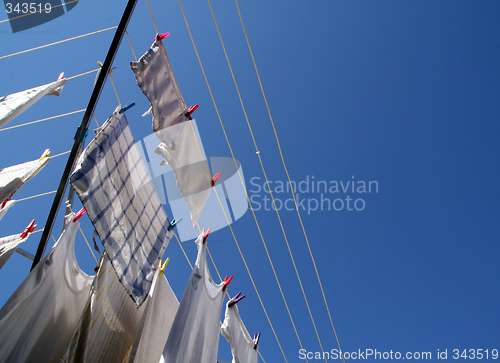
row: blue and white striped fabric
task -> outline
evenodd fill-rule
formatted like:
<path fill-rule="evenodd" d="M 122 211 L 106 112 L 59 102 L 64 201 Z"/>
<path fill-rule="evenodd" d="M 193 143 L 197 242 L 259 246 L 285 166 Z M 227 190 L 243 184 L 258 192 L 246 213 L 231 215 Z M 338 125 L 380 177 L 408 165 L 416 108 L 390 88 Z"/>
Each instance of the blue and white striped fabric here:
<path fill-rule="evenodd" d="M 141 305 L 145 300 L 151 287 L 154 274 L 154 265 L 163 254 L 173 233 L 168 231 L 170 223 L 155 191 L 132 135 L 125 116 L 115 111 L 102 127 L 94 139 L 84 151 L 70 180 L 72 185 L 79 196 L 105 248 L 119 279 L 137 306 Z"/>

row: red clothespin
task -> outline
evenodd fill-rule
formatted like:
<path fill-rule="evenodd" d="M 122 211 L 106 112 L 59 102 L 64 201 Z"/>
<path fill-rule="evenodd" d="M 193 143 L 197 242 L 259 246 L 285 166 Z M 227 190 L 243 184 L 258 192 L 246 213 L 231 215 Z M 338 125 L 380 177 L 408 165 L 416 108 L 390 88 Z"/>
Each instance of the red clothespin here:
<path fill-rule="evenodd" d="M 228 278 L 227 274 L 223 282 L 224 284 L 223 289 L 222 287 L 222 291 L 226 291 L 225 290 L 233 278 L 235 276 L 231 276 L 228 280 Z"/>
<path fill-rule="evenodd" d="M 258 344 L 260 337 L 261 333 L 255 333 L 253 339 L 254 345 L 254 349 L 257 349 Z"/>
<path fill-rule="evenodd" d="M 20 237 L 21 238 L 25 238 L 27 237 L 29 233 L 33 232 L 37 225 L 33 224 L 35 223 L 35 219 L 34 218 L 21 234 Z"/>
<path fill-rule="evenodd" d="M 60 74 L 58 78 L 57 81 L 64 79 L 64 72 L 63 72 L 61 73 Z"/>
<path fill-rule="evenodd" d="M 242 299 L 246 297 L 246 295 L 244 295 L 240 297 L 241 293 L 240 291 L 237 295 L 230 299 L 229 304 L 228 302 L 228 307 L 230 307 L 242 300 Z"/>
<path fill-rule="evenodd" d="M 222 174 L 220 173 L 218 173 L 214 176 L 213 177 L 211 181 L 211 186 L 214 187 L 214 186 L 217 181 L 221 176 Z"/>
<path fill-rule="evenodd" d="M 191 119 L 191 114 L 200 106 L 197 104 L 195 105 L 193 107 L 193 105 L 189 107 L 186 113 L 185 114 L 186 118 Z"/>
<path fill-rule="evenodd" d="M 162 40 L 171 35 L 170 34 L 168 31 L 167 33 L 157 34 L 155 40 L 158 41 Z"/>
<path fill-rule="evenodd" d="M 86 212 L 85 208 L 81 208 L 81 209 L 75 216 L 73 220 L 73 222 L 75 222 L 82 216 L 86 213 Z"/>
<path fill-rule="evenodd" d="M 205 231 L 204 227 L 202 231 L 203 239 L 203 244 L 206 243 L 206 240 L 208 236 L 211 231 L 211 228 L 210 228 L 206 231 Z"/>
<path fill-rule="evenodd" d="M 8 198 L 1 204 L 0 209 L 3 209 L 5 206 L 7 202 L 11 200 L 10 196 L 9 198 Z"/>

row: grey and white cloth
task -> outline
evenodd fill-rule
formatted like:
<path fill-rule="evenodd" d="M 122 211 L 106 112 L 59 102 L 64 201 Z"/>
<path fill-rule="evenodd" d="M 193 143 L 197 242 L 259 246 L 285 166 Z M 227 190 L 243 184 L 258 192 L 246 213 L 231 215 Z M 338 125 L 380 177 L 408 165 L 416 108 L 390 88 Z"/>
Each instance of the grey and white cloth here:
<path fill-rule="evenodd" d="M 127 122 L 125 115 L 119 113 L 117 109 L 101 128 L 81 156 L 74 172 L 70 177 L 70 181 L 82 202 L 101 240 L 119 279 L 137 306 L 141 305 L 145 300 L 151 287 L 154 274 L 154 265 L 163 254 L 174 232 L 168 230 L 170 223 L 151 181 Z"/>
<path fill-rule="evenodd" d="M 153 130 L 161 141 L 156 151 L 173 169 L 177 184 L 190 210 L 194 228 L 198 227 L 197 221 L 201 211 L 210 195 L 212 175 L 208 166 L 207 160 L 192 121 L 184 115 L 188 110 L 173 71 L 164 46 L 162 40 L 156 40 L 148 51 L 136 62 L 131 62 L 131 68 L 135 75 L 138 85 L 150 102 L 153 115 Z"/>
<path fill-rule="evenodd" d="M 32 178 L 48 163 L 49 159 L 48 155 L 50 151 L 47 149 L 39 159 L 8 167 L 0 170 L 0 205 L 7 199 L 14 195 L 26 182 Z"/>
<path fill-rule="evenodd" d="M 18 246 L 22 243 L 26 241 L 29 236 L 29 233 L 26 237 L 22 238 L 21 233 L 13 235 L 6 237 L 0 238 L 0 270 L 3 266 L 16 250 Z"/>
<path fill-rule="evenodd" d="M 30 107 L 45 95 L 54 95 L 59 96 L 66 82 L 66 78 L 62 78 L 63 74 L 62 72 L 57 81 L 31 89 L 12 94 L 6 96 L 0 97 L 0 128 L 4 126 Z"/>
<path fill-rule="evenodd" d="M 0 220 L 4 217 L 6 213 L 16 202 L 16 200 L 11 200 L 4 202 L 0 202 Z"/>

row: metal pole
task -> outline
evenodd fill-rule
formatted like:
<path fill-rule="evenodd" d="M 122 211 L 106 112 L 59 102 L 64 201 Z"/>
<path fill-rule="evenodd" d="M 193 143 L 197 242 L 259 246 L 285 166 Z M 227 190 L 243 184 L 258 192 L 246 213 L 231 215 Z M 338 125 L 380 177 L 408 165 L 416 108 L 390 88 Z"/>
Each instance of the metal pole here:
<path fill-rule="evenodd" d="M 71 172 L 74 166 L 80 145 L 84 142 L 89 122 L 97 102 L 121 40 L 133 11 L 136 4 L 137 0 L 129 0 L 127 4 L 109 49 L 104 63 L 96 83 L 81 124 L 77 130 L 75 137 L 75 141 L 73 146 L 64 171 L 50 211 L 44 229 L 31 269 L 32 270 L 40 260 L 43 254 L 57 214 Z"/>

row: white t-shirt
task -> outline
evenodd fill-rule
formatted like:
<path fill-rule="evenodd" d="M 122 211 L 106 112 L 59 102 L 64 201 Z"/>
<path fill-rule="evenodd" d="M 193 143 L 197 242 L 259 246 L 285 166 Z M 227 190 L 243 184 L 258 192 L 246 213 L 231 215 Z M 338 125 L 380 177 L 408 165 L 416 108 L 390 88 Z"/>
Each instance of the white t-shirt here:
<path fill-rule="evenodd" d="M 0 311 L 0 362 L 56 362 L 64 352 L 69 342 L 80 317 L 89 293 L 93 278 L 80 270 L 74 255 L 74 244 L 75 236 L 79 222 L 70 222 L 68 226 L 50 252 L 40 261 L 6 303 Z"/>
<path fill-rule="evenodd" d="M 224 295 L 223 290 L 223 283 L 218 285 L 213 282 L 208 269 L 206 257 L 206 246 L 203 242 L 203 237 L 201 234 L 196 241 L 198 252 L 196 263 L 186 287 L 176 316 L 160 361 L 169 363 L 216 362 L 219 338 L 219 326 Z"/>
<path fill-rule="evenodd" d="M 221 327 L 221 332 L 231 346 L 232 355 L 233 355 L 232 363 L 257 363 L 258 359 L 258 354 L 256 349 L 254 349 L 254 343 L 243 322 L 240 317 L 237 305 L 228 306 L 229 302 L 226 305 L 225 319 Z"/>

